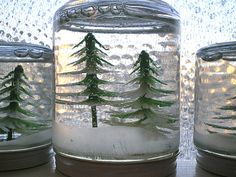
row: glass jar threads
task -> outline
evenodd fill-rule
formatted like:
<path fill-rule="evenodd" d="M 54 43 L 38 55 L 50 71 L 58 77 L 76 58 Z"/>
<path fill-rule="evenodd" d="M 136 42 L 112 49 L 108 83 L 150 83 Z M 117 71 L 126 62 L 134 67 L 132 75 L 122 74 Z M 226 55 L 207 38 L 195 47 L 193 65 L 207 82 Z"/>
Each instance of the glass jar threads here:
<path fill-rule="evenodd" d="M 236 68 L 235 70 L 236 62 L 236 42 L 227 42 L 213 45 L 200 49 L 197 53 L 196 85 L 195 108 L 195 122 L 194 141 L 198 151 L 197 160 L 200 166 L 207 170 L 220 175 L 229 177 L 236 176 L 236 150 L 235 146 L 236 142 L 236 129 L 235 102 Z"/>
<path fill-rule="evenodd" d="M 0 45 L 0 171 L 20 169 L 32 167 L 48 162 L 51 156 L 50 150 L 51 144 L 51 122 L 54 111 L 53 80 L 53 57 L 52 50 L 47 48 L 36 45 L 24 43 L 15 43 L 1 42 Z"/>
<path fill-rule="evenodd" d="M 95 170 L 97 176 L 105 176 L 108 169 L 118 170 L 113 175 L 121 173 L 125 176 L 130 176 L 129 169 L 136 168 L 140 169 L 135 172 L 135 176 L 156 176 L 159 172 L 159 176 L 167 176 L 175 170 L 175 159 L 178 151 L 179 141 L 179 30 L 179 17 L 177 12 L 165 2 L 148 0 L 115 1 L 105 0 L 81 1 L 70 1 L 57 11 L 54 20 L 54 46 L 56 70 L 56 114 L 54 122 L 53 142 L 57 160 L 57 169 L 68 176 L 75 176 L 79 174 L 84 177 L 91 176 Z M 74 164 L 87 166 L 87 168 L 73 168 Z M 145 171 L 147 166 L 154 170 Z M 123 164 L 129 164 L 125 168 Z"/>

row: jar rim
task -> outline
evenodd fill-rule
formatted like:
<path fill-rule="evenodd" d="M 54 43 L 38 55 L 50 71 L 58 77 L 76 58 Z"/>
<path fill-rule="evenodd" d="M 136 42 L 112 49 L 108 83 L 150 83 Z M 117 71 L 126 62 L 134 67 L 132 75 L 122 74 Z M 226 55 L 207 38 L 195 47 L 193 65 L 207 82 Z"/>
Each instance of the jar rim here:
<path fill-rule="evenodd" d="M 155 9 L 162 9 L 163 12 L 165 12 L 170 15 L 175 16 L 175 18 L 180 18 L 178 11 L 177 11 L 171 6 L 167 3 L 161 0 L 146 0 L 143 2 L 141 2 L 145 0 L 129 0 L 130 1 L 124 0 L 118 0 L 120 1 L 114 0 L 109 0 L 109 5 L 113 5 L 121 3 L 128 4 L 132 4 L 137 5 L 138 2 L 140 6 L 141 5 L 144 5 L 151 8 Z M 74 0 L 71 0 L 65 4 L 57 10 L 56 14 L 60 13 L 61 11 L 69 9 L 73 7 L 77 7 L 79 6 L 84 7 L 88 7 L 90 3 L 93 4 L 105 5 L 107 2 L 107 0 L 88 0 L 83 2 Z M 153 6 L 154 4 L 157 5 L 157 4 L 161 6 Z M 149 1 L 151 3 L 146 3 Z"/>
<path fill-rule="evenodd" d="M 70 1 L 60 8 L 56 13 L 54 17 L 54 27 L 58 25 L 55 24 L 59 24 L 67 28 L 67 26 L 89 26 L 100 25 L 103 27 L 133 27 L 132 25 L 142 26 L 142 24 L 137 22 L 137 19 L 143 20 L 144 26 L 151 25 L 159 20 L 169 24 L 173 26 L 179 23 L 180 17 L 178 12 L 166 2 L 159 0 L 123 0 L 88 0 L 83 2 L 74 0 L 75 1 Z M 121 19 L 125 19 L 126 18 L 133 19 L 135 24 L 125 21 L 120 21 L 120 23 L 116 23 Z M 105 20 L 112 19 L 108 22 L 104 22 L 104 18 Z"/>
<path fill-rule="evenodd" d="M 8 42 L 2 41 L 4 42 L 0 42 L 0 62 L 30 62 L 28 61 L 35 62 L 52 62 L 53 60 L 53 52 L 50 48 L 35 44 L 20 42 Z"/>
<path fill-rule="evenodd" d="M 201 48 L 197 51 L 197 57 L 205 61 L 209 61 L 208 62 L 220 60 L 220 59 L 230 61 L 236 61 L 236 41 L 230 41 L 232 42 L 227 42 L 217 43 Z"/>

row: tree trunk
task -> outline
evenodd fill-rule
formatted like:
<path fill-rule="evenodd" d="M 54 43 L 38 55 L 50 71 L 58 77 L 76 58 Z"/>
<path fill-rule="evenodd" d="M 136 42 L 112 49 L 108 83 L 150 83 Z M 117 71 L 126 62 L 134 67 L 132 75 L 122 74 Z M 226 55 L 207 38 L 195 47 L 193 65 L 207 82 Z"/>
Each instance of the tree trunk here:
<path fill-rule="evenodd" d="M 93 128 L 98 127 L 97 122 L 97 115 L 96 106 L 91 106 L 92 118 L 92 126 Z"/>
<path fill-rule="evenodd" d="M 7 134 L 7 141 L 13 140 L 13 130 L 11 129 L 9 129 L 9 132 Z"/>

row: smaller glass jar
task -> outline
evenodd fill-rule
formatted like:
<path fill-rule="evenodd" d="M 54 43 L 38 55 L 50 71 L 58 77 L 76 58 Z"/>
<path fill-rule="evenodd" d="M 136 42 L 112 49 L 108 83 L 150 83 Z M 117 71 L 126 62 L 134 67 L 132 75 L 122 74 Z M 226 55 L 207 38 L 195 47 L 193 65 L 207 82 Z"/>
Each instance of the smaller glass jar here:
<path fill-rule="evenodd" d="M 1 42 L 0 45 L 0 171 L 12 170 L 26 168 L 36 166 L 48 162 L 51 155 L 51 121 L 54 110 L 53 107 L 53 77 L 53 55 L 52 50 L 41 46 L 23 43 L 13 43 Z"/>
<path fill-rule="evenodd" d="M 200 49 L 197 53 L 197 59 L 195 102 L 195 122 L 194 141 L 198 150 L 197 161 L 201 167 L 216 174 L 229 177 L 236 176 L 236 98 L 236 42 L 228 42 L 213 45 Z"/>

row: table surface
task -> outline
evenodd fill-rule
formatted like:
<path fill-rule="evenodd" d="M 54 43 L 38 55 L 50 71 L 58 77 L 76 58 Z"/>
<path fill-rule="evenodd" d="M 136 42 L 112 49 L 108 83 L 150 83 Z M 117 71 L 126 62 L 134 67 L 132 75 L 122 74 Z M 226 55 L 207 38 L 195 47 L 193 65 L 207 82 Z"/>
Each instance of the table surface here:
<path fill-rule="evenodd" d="M 55 159 L 53 158 L 50 163 L 37 167 L 23 170 L 19 170 L 10 172 L 0 172 L 0 177 L 63 177 L 65 176 L 61 174 L 55 170 Z M 201 169 L 197 164 L 195 160 L 192 161 L 188 160 L 178 160 L 177 163 L 177 169 L 176 174 L 169 176 L 172 177 L 218 177 L 218 176 L 211 174 Z"/>

